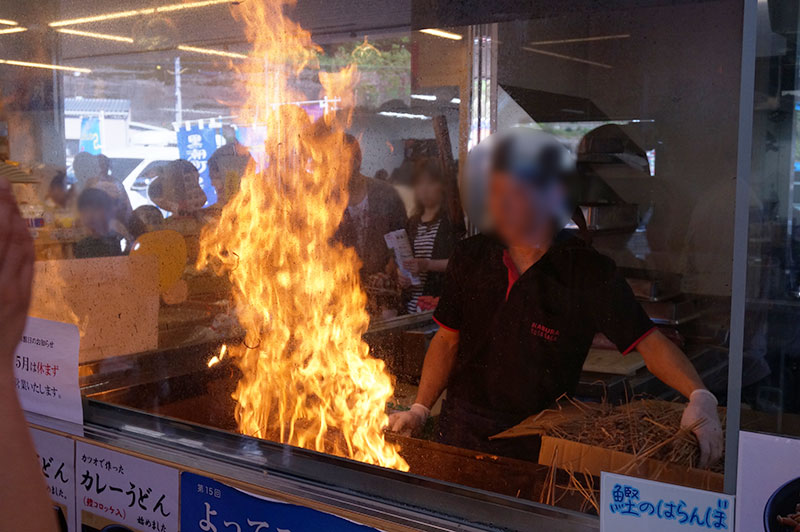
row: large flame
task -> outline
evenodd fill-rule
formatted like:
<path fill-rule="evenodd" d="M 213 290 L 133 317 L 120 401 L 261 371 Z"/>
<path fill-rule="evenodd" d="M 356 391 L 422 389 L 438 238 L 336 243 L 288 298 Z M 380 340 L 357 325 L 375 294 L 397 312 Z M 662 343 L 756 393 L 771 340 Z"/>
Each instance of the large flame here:
<path fill-rule="evenodd" d="M 396 469 L 409 469 L 394 445 L 386 442 L 382 430 L 388 420 L 384 408 L 394 391 L 383 362 L 371 357 L 362 336 L 368 325 L 365 295 L 359 284 L 359 261 L 354 251 L 331 241 L 347 203 L 346 187 L 352 153 L 343 133 L 349 116 L 331 112 L 314 125 L 304 110 L 286 103 L 308 99 L 291 88 L 302 72 L 315 67 L 318 50 L 309 33 L 283 15 L 286 0 L 250 0 L 232 8 L 245 23 L 248 39 L 253 46 L 246 87 L 247 101 L 239 113 L 245 123 L 266 124 L 267 168 L 258 174 L 251 166 L 242 180 L 240 190 L 223 209 L 219 223 L 212 223 L 203 231 L 198 267 L 211 266 L 217 273 L 229 275 L 240 321 L 246 332 L 245 346 L 230 349 L 243 375 L 233 396 L 237 400 L 236 419 L 240 432 Z M 341 108 L 352 109 L 357 72 L 353 65 L 337 73 L 318 72 L 326 97 L 339 100 Z"/>

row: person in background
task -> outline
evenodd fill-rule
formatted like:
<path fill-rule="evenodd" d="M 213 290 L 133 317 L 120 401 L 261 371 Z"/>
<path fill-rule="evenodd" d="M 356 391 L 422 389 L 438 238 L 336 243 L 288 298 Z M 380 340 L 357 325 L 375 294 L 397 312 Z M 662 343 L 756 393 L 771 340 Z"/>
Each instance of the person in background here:
<path fill-rule="evenodd" d="M 31 294 L 34 253 L 33 243 L 24 221 L 20 215 L 8 182 L 0 177 L 0 425 L 4 434 L 0 438 L 0 485 L 4 486 L 3 495 L 0 499 L 0 513 L 3 517 L 3 529 L 24 532 L 54 532 L 58 530 L 53 509 L 24 414 L 17 398 L 13 365 L 14 354 L 25 325 Z"/>
<path fill-rule="evenodd" d="M 164 222 L 164 218 L 159 208 L 152 205 L 143 205 L 133 211 L 131 219 L 131 233 L 134 240 L 143 234 L 161 229 Z"/>
<path fill-rule="evenodd" d="M 132 207 L 129 197 L 122 183 L 117 177 L 112 174 L 112 167 L 110 159 L 106 156 L 99 153 L 96 157 L 99 170 L 98 176 L 87 181 L 86 187 L 100 188 L 108 193 L 114 201 L 114 219 L 120 223 L 117 227 L 118 232 L 124 235 L 129 232 L 129 226 L 131 221 Z"/>
<path fill-rule="evenodd" d="M 204 210 L 215 218 L 220 215 L 222 209 L 239 190 L 241 181 L 249 167 L 251 172 L 255 170 L 255 163 L 247 148 L 234 139 L 233 141 L 218 148 L 211 156 L 208 161 L 209 177 L 217 195 L 217 202 Z"/>
<path fill-rule="evenodd" d="M 438 160 L 433 158 L 425 158 L 416 162 L 412 178 L 412 185 L 414 193 L 415 207 L 407 226 L 407 230 L 412 246 L 414 257 L 403 265 L 405 270 L 416 278 L 420 282 L 414 285 L 409 278 L 400 273 L 400 284 L 406 291 L 407 297 L 406 310 L 411 313 L 433 309 L 442 291 L 448 260 L 456 245 L 464 233 L 463 215 L 459 205 L 453 200 L 456 193 L 454 180 L 445 175 Z"/>
<path fill-rule="evenodd" d="M 73 159 L 72 167 L 76 183 L 75 182 L 76 193 L 79 194 L 87 187 L 90 181 L 99 179 L 101 171 L 99 162 L 96 156 L 87 152 L 78 152 Z"/>
<path fill-rule="evenodd" d="M 66 209 L 74 199 L 75 194 L 75 190 L 68 186 L 66 179 L 66 172 L 60 171 L 52 178 L 49 184 L 45 199 L 47 207 L 55 209 Z"/>
<path fill-rule="evenodd" d="M 200 176 L 195 166 L 191 162 L 181 159 L 169 162 L 164 168 L 164 172 L 148 186 L 148 195 L 158 208 L 170 212 L 170 216 L 164 220 L 161 229 L 167 229 L 176 231 L 184 237 L 187 247 L 189 264 L 194 264 L 199 250 L 199 243 L 200 233 L 205 223 L 203 208 L 207 198 L 199 182 Z"/>
<path fill-rule="evenodd" d="M 95 188 L 87 188 L 78 196 L 78 211 L 82 223 L 90 235 L 75 244 L 74 253 L 76 258 L 88 258 L 107 257 L 124 255 L 126 246 L 121 235 L 111 229 L 111 224 L 114 214 L 114 204 L 112 199 L 105 191 Z"/>
<path fill-rule="evenodd" d="M 362 262 L 361 274 L 365 279 L 374 274 L 387 272 L 392 256 L 384 240 L 385 234 L 405 227 L 407 220 L 406 210 L 396 190 L 388 183 L 367 177 L 361 173 L 362 154 L 358 141 L 352 135 L 347 135 L 346 142 L 351 150 L 351 160 L 348 187 L 349 196 L 348 205 L 336 234 L 335 238 L 346 246 L 354 248 Z"/>

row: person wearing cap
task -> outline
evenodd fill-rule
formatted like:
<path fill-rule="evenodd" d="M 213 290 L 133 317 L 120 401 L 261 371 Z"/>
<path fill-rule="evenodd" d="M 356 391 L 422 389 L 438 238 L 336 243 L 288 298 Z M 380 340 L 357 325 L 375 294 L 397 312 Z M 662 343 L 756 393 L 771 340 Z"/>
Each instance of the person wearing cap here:
<path fill-rule="evenodd" d="M 416 401 L 410 410 L 390 415 L 388 429 L 408 435 L 421 429 L 442 392 L 448 389 L 439 422 L 440 442 L 482 452 L 530 460 L 538 459 L 539 438 L 488 439 L 510 427 L 553 405 L 561 395 L 574 393 L 595 332 L 602 332 L 625 354 L 637 349 L 651 373 L 689 399 L 681 424 L 696 434 L 701 452 L 700 467 L 706 467 L 720 459 L 723 443 L 716 398 L 706 388 L 689 359 L 652 324 L 612 260 L 600 254 L 581 239 L 562 229 L 567 219 L 567 179 L 574 167 L 569 152 L 553 137 L 541 131 L 521 128 L 496 136 L 485 165 L 488 175 L 488 214 L 493 226 L 492 234 L 480 234 L 459 242 L 448 264 L 442 296 L 433 317 L 440 326 L 426 354 Z"/>

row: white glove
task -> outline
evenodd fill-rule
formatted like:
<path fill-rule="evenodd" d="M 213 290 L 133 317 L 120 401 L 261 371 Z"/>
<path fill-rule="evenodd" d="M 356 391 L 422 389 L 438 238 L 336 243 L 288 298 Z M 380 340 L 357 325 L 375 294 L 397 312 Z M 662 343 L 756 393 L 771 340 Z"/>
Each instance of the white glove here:
<path fill-rule="evenodd" d="M 416 403 L 411 406 L 410 410 L 396 413 L 389 415 L 388 430 L 395 432 L 404 436 L 409 436 L 420 431 L 430 416 L 430 409 L 420 403 Z"/>
<path fill-rule="evenodd" d="M 715 463 L 721 458 L 724 444 L 723 433 L 717 410 L 717 399 L 711 392 L 705 389 L 697 389 L 691 393 L 689 402 L 684 411 L 681 421 L 681 428 L 686 428 L 696 425 L 692 430 L 697 438 L 701 453 L 699 467 L 706 468 Z"/>

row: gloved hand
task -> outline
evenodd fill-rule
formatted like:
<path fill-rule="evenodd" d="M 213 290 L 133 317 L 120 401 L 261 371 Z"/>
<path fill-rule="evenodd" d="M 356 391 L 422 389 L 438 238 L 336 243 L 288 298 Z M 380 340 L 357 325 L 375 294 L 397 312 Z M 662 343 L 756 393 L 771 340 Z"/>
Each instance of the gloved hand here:
<path fill-rule="evenodd" d="M 388 430 L 395 432 L 404 436 L 409 436 L 420 431 L 430 416 L 430 409 L 420 403 L 416 403 L 411 406 L 410 410 L 396 413 L 389 416 Z"/>
<path fill-rule="evenodd" d="M 724 443 L 723 438 L 723 433 L 717 410 L 717 399 L 711 392 L 705 389 L 697 389 L 691 393 L 690 400 L 683 413 L 681 421 L 681 428 L 695 427 L 692 430 L 698 440 L 701 453 L 700 461 L 698 467 L 705 468 L 717 462 L 722 455 Z"/>

